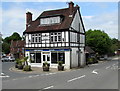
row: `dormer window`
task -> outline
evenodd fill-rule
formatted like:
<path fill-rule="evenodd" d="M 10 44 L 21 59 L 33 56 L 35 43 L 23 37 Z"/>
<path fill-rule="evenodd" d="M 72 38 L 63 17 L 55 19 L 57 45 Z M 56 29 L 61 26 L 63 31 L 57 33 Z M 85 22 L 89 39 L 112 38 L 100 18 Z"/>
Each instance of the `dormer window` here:
<path fill-rule="evenodd" d="M 58 16 L 54 17 L 42 18 L 40 20 L 40 24 L 43 25 L 47 25 L 60 23 L 60 16 Z"/>

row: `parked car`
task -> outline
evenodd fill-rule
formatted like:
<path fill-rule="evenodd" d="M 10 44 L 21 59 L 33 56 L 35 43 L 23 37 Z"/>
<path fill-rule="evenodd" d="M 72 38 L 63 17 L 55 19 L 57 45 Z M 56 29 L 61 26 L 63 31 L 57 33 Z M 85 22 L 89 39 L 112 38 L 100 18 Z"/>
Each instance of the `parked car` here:
<path fill-rule="evenodd" d="M 103 55 L 105 56 L 101 56 L 100 59 L 101 61 L 105 60 L 109 60 L 108 59 L 107 55 Z"/>
<path fill-rule="evenodd" d="M 10 56 L 8 59 L 11 63 L 12 60 L 12 62 L 15 61 L 15 58 Z"/>
<path fill-rule="evenodd" d="M 4 62 L 10 61 L 9 60 L 9 58 L 7 57 L 2 57 L 1 61 Z"/>
<path fill-rule="evenodd" d="M 4 62 L 10 62 L 15 61 L 15 58 L 10 56 L 8 57 L 2 57 L 1 61 Z"/>

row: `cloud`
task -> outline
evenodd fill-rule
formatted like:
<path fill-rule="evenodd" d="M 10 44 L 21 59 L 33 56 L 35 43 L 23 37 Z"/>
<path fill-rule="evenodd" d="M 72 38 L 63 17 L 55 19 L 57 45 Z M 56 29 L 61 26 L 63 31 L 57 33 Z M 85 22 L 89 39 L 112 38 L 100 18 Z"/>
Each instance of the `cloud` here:
<path fill-rule="evenodd" d="M 68 2 L 72 1 L 77 2 L 119 2 L 119 0 L 2 0 L 2 2 L 12 2 L 10 1 L 15 2 Z"/>
<path fill-rule="evenodd" d="M 117 14 L 118 16 L 117 11 L 113 11 L 115 12 L 101 14 L 94 16 L 83 16 L 83 20 L 85 25 L 86 31 L 89 29 L 99 29 L 104 31 L 112 38 L 118 38 L 118 18 Z"/>
<path fill-rule="evenodd" d="M 25 30 L 26 18 L 26 13 L 28 10 L 27 8 L 24 8 L 15 6 L 6 10 L 3 10 L 2 15 L 2 22 L 1 20 L 2 24 L 2 30 L 3 38 L 7 37 L 5 36 L 9 36 L 14 32 L 18 32 L 22 37 L 22 35 Z M 40 16 L 41 11 L 36 9 L 29 9 L 30 12 L 31 11 L 33 14 L 33 20 L 35 20 L 38 16 L 39 14 Z"/>

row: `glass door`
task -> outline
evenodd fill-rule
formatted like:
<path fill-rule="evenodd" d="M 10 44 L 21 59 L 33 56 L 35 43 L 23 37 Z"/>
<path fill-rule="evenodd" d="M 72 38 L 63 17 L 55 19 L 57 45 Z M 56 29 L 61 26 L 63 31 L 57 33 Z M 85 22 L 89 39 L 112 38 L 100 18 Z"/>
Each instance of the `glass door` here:
<path fill-rule="evenodd" d="M 51 61 L 50 52 L 42 52 L 42 63 L 47 62 L 47 63 L 51 63 Z"/>

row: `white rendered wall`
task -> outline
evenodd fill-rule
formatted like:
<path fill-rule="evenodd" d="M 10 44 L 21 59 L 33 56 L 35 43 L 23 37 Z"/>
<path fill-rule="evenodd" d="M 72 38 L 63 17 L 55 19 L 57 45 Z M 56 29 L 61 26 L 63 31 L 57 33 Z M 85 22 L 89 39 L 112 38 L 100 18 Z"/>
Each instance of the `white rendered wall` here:
<path fill-rule="evenodd" d="M 80 53 L 80 66 L 83 67 L 84 67 L 86 63 L 85 59 L 86 61 L 85 56 L 84 48 L 80 48 L 81 52 Z"/>
<path fill-rule="evenodd" d="M 25 51 L 25 57 L 29 56 L 28 57 L 27 62 L 28 60 L 28 65 L 31 65 L 29 59 L 30 61 L 30 52 L 29 51 Z"/>
<path fill-rule="evenodd" d="M 70 69 L 70 51 L 65 51 L 65 69 Z"/>
<path fill-rule="evenodd" d="M 78 67 L 78 48 L 72 48 L 71 57 L 72 55 L 71 66 L 72 67 Z"/>
<path fill-rule="evenodd" d="M 82 25 L 82 21 L 80 19 L 79 11 L 77 9 L 77 13 L 76 13 L 72 23 L 71 26 L 73 28 L 77 31 L 79 31 L 79 26 L 80 28 L 80 32 L 84 33 L 83 26 Z M 80 27 L 79 25 L 80 23 Z"/>

